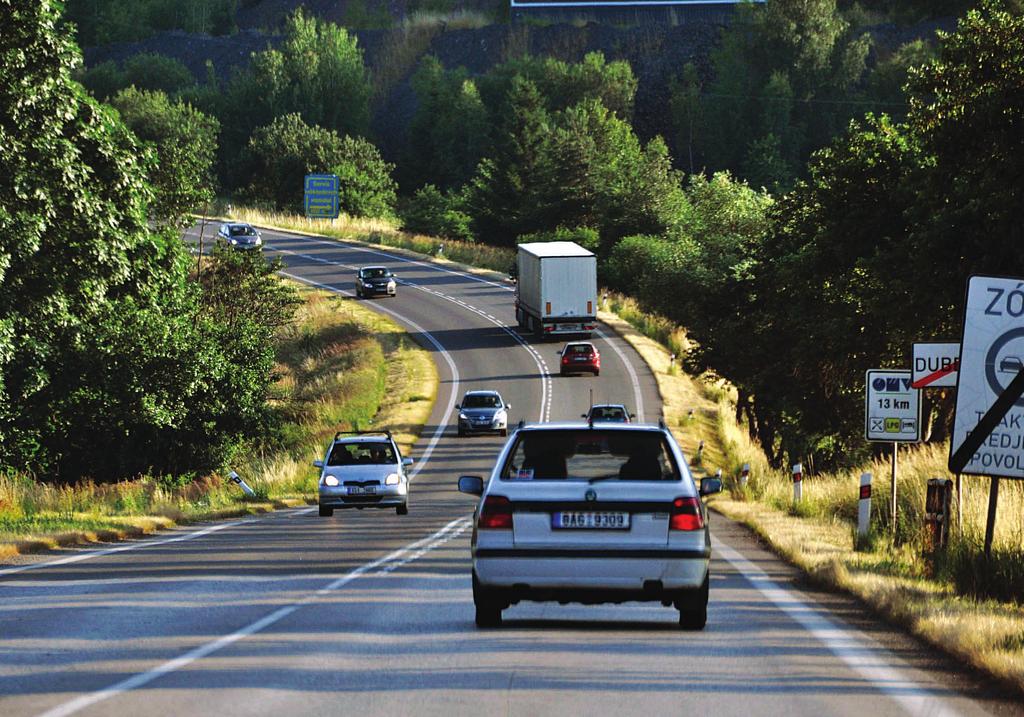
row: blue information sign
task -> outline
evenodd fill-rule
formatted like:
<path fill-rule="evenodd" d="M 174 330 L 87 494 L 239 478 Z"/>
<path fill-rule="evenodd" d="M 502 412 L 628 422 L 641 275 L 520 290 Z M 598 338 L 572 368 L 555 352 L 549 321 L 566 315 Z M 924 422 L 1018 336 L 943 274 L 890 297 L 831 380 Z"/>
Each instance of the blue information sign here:
<path fill-rule="evenodd" d="M 337 175 L 331 174 L 310 174 L 305 176 L 304 192 L 304 207 L 306 216 L 312 218 L 337 218 L 339 214 L 339 179 Z"/>

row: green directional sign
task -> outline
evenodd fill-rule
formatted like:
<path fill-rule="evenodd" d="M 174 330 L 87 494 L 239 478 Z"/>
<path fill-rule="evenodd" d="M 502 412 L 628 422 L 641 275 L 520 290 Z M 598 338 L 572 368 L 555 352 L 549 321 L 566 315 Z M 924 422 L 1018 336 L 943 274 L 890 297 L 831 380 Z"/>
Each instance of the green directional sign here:
<path fill-rule="evenodd" d="M 312 218 L 337 218 L 339 214 L 339 179 L 337 175 L 331 174 L 310 174 L 305 176 L 304 191 L 304 208 L 306 216 Z"/>

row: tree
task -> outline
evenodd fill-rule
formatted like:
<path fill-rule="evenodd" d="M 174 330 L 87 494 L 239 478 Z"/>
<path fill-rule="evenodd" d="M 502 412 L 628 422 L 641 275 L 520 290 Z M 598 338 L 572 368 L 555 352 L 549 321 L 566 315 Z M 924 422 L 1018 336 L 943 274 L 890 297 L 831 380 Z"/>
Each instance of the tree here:
<path fill-rule="evenodd" d="M 370 86 L 357 38 L 337 25 L 307 16 L 300 7 L 286 22 L 285 39 L 279 49 L 270 49 L 254 54 L 248 69 L 235 77 L 228 89 L 228 100 L 224 105 L 231 113 L 221 118 L 225 125 L 225 148 L 228 156 L 242 149 L 255 128 L 267 125 L 284 114 L 299 114 L 306 124 L 319 126 L 342 135 L 364 136 L 368 129 Z M 240 179 L 235 186 L 245 184 Z"/>
<path fill-rule="evenodd" d="M 142 142 L 152 147 L 156 154 L 156 164 L 149 176 L 157 195 L 150 205 L 150 217 L 182 228 L 190 223 L 190 213 L 213 198 L 213 179 L 212 170 L 216 152 L 219 127 L 218 121 L 182 102 L 173 102 L 163 93 L 158 91 L 150 92 L 138 90 L 133 87 L 120 92 L 110 102 L 119 113 L 122 120 Z"/>
<path fill-rule="evenodd" d="M 405 159 L 401 166 L 403 186 L 420 186 L 429 182 L 445 190 L 460 186 L 471 178 L 487 147 L 488 133 L 486 110 L 474 81 L 470 80 L 465 70 L 459 69 L 447 72 L 436 58 L 427 55 L 420 63 L 410 82 L 417 98 L 417 107 L 410 123 Z"/>
<path fill-rule="evenodd" d="M 386 216 L 392 214 L 395 197 L 395 185 L 390 175 L 394 166 L 382 161 L 375 147 L 366 141 L 358 138 L 340 137 L 333 131 L 306 124 L 297 113 L 276 118 L 269 126 L 258 128 L 253 134 L 240 167 L 241 173 L 252 178 L 245 192 L 250 199 L 297 212 L 301 210 L 305 175 L 311 173 L 337 173 L 340 181 L 340 207 L 348 213 L 369 216 Z"/>
<path fill-rule="evenodd" d="M 430 183 L 415 192 L 414 196 L 408 200 L 401 212 L 403 227 L 407 231 L 464 241 L 473 241 L 474 237 L 470 228 L 471 218 L 462 208 L 463 202 L 462 197 L 449 193 L 443 193 Z"/>

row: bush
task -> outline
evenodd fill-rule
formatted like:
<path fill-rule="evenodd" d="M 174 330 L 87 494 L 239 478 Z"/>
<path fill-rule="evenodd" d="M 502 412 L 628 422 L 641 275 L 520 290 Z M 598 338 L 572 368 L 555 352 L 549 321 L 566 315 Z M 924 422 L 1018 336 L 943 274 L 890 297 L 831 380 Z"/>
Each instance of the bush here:
<path fill-rule="evenodd" d="M 464 241 L 473 241 L 473 235 L 470 226 L 470 217 L 461 208 L 461 202 L 457 196 L 443 193 L 432 184 L 428 184 L 417 191 L 411 199 L 407 201 L 401 213 L 403 228 L 410 232 L 442 237 L 453 240 Z"/>

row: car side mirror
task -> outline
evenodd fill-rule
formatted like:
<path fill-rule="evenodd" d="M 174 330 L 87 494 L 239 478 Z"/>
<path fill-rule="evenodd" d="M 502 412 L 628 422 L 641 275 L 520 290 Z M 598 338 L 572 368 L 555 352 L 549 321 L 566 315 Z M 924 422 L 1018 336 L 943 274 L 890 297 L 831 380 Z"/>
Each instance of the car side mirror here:
<path fill-rule="evenodd" d="M 323 469 L 324 463 L 322 460 L 316 460 L 311 464 L 315 467 Z"/>
<path fill-rule="evenodd" d="M 459 404 L 455 404 L 455 408 L 457 409 L 461 409 L 461 405 Z"/>
<path fill-rule="evenodd" d="M 581 418 L 587 418 L 587 414 L 585 413 L 583 414 L 581 414 Z"/>
<path fill-rule="evenodd" d="M 510 409 L 512 408 L 512 404 L 510 403 L 506 403 L 505 405 L 505 409 Z"/>
<path fill-rule="evenodd" d="M 406 457 L 402 459 L 402 465 L 407 467 L 408 466 L 413 465 L 414 461 L 414 459 L 410 457 Z"/>
<path fill-rule="evenodd" d="M 479 476 L 466 475 L 468 476 L 461 476 L 458 480 L 458 488 L 460 492 L 478 496 L 482 495 L 484 487 L 483 478 Z"/>
<path fill-rule="evenodd" d="M 722 480 L 716 477 L 707 477 L 701 479 L 700 486 L 700 492 L 701 496 L 705 496 L 718 493 L 722 491 Z"/>
<path fill-rule="evenodd" d="M 630 413 L 629 416 L 630 419 L 636 418 L 636 415 L 632 413 Z"/>

